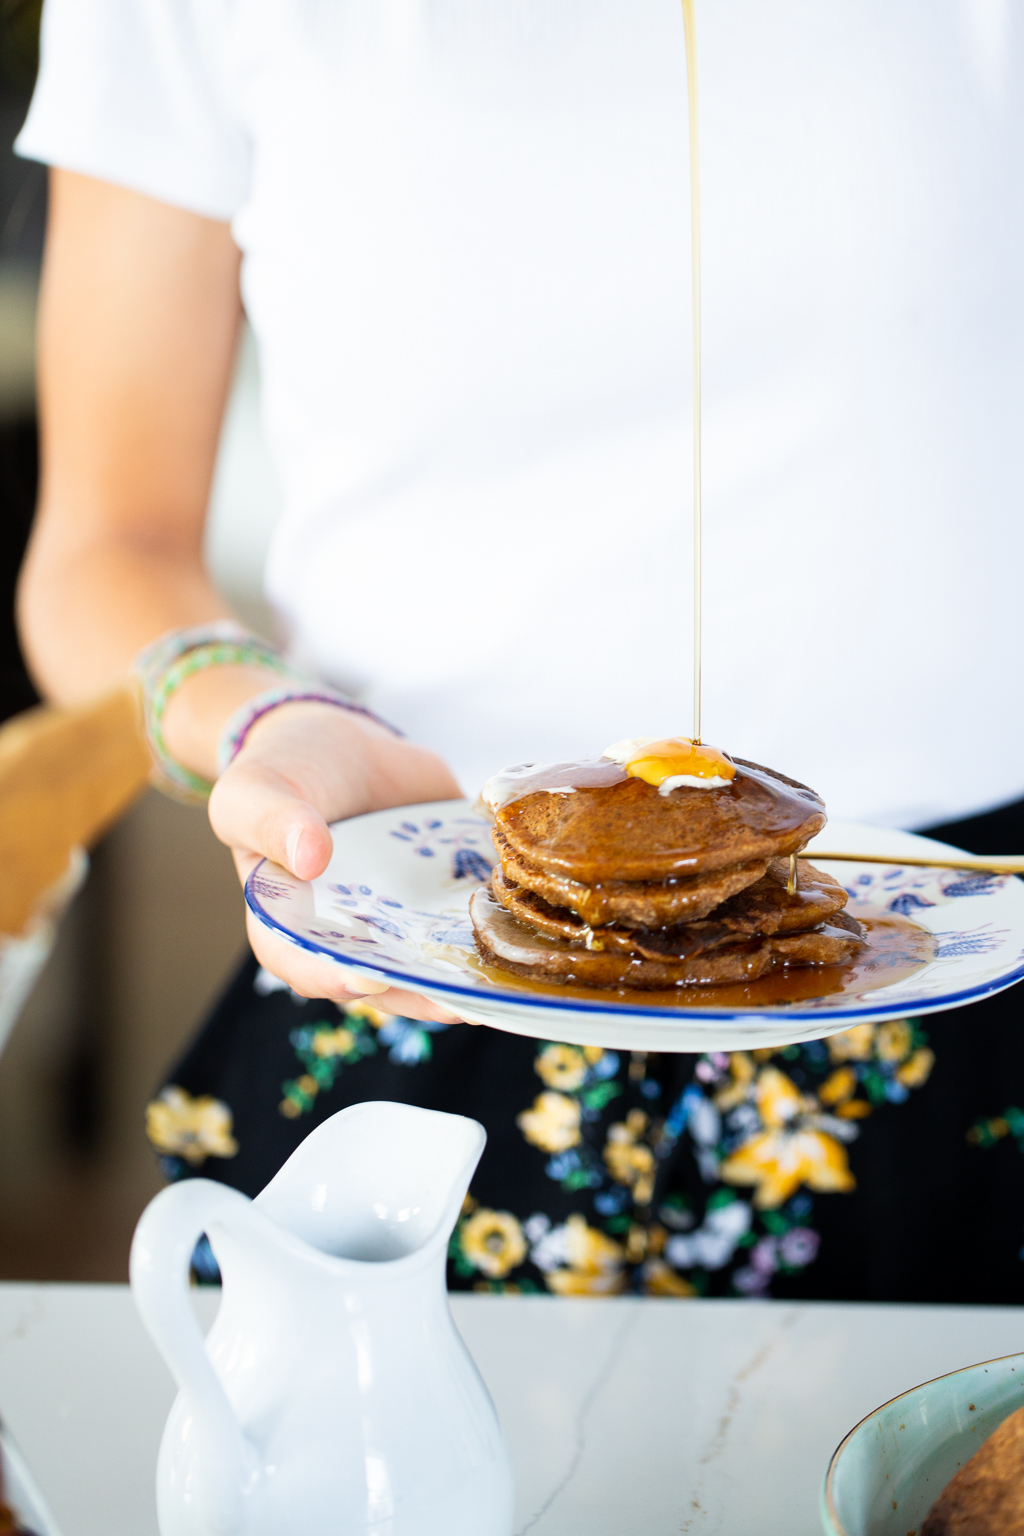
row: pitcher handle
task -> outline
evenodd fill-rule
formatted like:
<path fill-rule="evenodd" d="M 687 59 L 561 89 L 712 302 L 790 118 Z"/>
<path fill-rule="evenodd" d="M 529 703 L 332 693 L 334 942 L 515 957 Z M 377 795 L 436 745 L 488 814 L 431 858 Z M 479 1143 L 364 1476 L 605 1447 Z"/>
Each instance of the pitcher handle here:
<path fill-rule="evenodd" d="M 189 1267 L 196 1241 L 213 1224 L 233 1225 L 250 1218 L 250 1201 L 239 1192 L 209 1180 L 195 1179 L 172 1185 L 153 1198 L 137 1225 L 131 1249 L 130 1280 L 134 1301 L 149 1333 L 163 1357 L 197 1421 L 204 1452 L 199 1497 L 208 1526 L 220 1536 L 240 1536 L 246 1530 L 248 1497 L 258 1476 L 258 1457 L 239 1425 L 222 1384 L 206 1352 L 204 1340 L 189 1301 Z"/>

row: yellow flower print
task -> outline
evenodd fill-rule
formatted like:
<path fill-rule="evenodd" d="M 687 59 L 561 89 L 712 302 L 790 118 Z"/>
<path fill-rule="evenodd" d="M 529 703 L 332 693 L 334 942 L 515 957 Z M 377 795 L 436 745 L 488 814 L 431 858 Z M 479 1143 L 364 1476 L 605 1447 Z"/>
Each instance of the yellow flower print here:
<path fill-rule="evenodd" d="M 173 1085 L 165 1088 L 158 1098 L 149 1104 L 146 1111 L 146 1131 L 148 1139 L 161 1152 L 181 1157 L 194 1166 L 199 1166 L 211 1155 L 226 1158 L 234 1157 L 240 1149 L 232 1134 L 233 1124 L 232 1112 L 226 1104 L 211 1097 L 194 1098 L 181 1088 Z"/>
<path fill-rule="evenodd" d="M 769 1127 L 783 1127 L 802 1112 L 811 1111 L 817 1107 L 814 1099 L 802 1095 L 789 1077 L 774 1066 L 762 1069 L 757 1080 L 755 1095 L 755 1100 L 762 1122 Z"/>
<path fill-rule="evenodd" d="M 344 1004 L 342 1010 L 347 1017 L 367 1020 L 374 1028 L 379 1029 L 392 1022 L 394 1016 L 375 1007 L 363 1000 Z"/>
<path fill-rule="evenodd" d="M 878 1027 L 875 1040 L 875 1050 L 879 1059 L 884 1062 L 893 1063 L 901 1061 L 910 1054 L 912 1046 L 912 1030 L 907 1020 L 897 1020 L 884 1023 Z"/>
<path fill-rule="evenodd" d="M 920 1047 L 897 1070 L 895 1075 L 898 1081 L 908 1088 L 916 1088 L 922 1086 L 928 1079 L 933 1068 L 935 1059 L 934 1053 L 929 1047 Z"/>
<path fill-rule="evenodd" d="M 753 1204 L 763 1210 L 781 1205 L 803 1184 L 818 1192 L 846 1192 L 856 1187 L 842 1143 L 819 1128 L 816 1122 L 817 1101 L 801 1094 L 794 1083 L 774 1066 L 762 1069 L 756 1084 L 755 1099 L 764 1130 L 754 1133 L 721 1163 L 720 1178 L 728 1184 L 757 1186 Z"/>
<path fill-rule="evenodd" d="M 647 1228 L 635 1222 L 626 1233 L 625 1250 L 625 1257 L 628 1264 L 635 1265 L 643 1261 L 647 1254 L 649 1243 Z"/>
<path fill-rule="evenodd" d="M 874 1040 L 874 1026 L 868 1023 L 857 1025 L 846 1031 L 830 1037 L 827 1042 L 831 1059 L 835 1062 L 848 1061 L 865 1061 L 871 1057 Z"/>
<path fill-rule="evenodd" d="M 548 1044 L 535 1060 L 535 1070 L 548 1088 L 570 1092 L 582 1085 L 587 1075 L 587 1061 L 583 1051 L 571 1046 L 560 1044 Z"/>
<path fill-rule="evenodd" d="M 872 1114 L 872 1105 L 864 1099 L 858 1099 L 854 1098 L 837 1106 L 835 1112 L 838 1118 L 849 1120 L 864 1118 Z"/>
<path fill-rule="evenodd" d="M 854 1069 L 848 1065 L 834 1071 L 818 1090 L 819 1101 L 825 1106 L 836 1106 L 841 1105 L 851 1098 L 856 1091 L 858 1080 Z"/>
<path fill-rule="evenodd" d="M 577 1145 L 581 1141 L 580 1127 L 581 1111 L 578 1103 L 564 1094 L 546 1090 L 537 1096 L 531 1109 L 521 1112 L 516 1122 L 528 1142 L 547 1152 L 556 1153 L 565 1151 Z"/>
<path fill-rule="evenodd" d="M 549 1288 L 560 1295 L 601 1295 L 620 1294 L 626 1287 L 627 1282 L 624 1270 L 624 1253 L 620 1245 L 600 1231 L 589 1226 L 582 1215 L 574 1214 L 568 1218 L 564 1230 L 567 1264 L 548 1273 L 545 1280 Z"/>
<path fill-rule="evenodd" d="M 747 1096 L 755 1075 L 754 1059 L 746 1052 L 736 1052 L 729 1055 L 729 1065 L 731 1081 L 714 1095 L 714 1102 L 721 1111 L 727 1111 L 739 1105 Z"/>
<path fill-rule="evenodd" d="M 648 1117 L 643 1111 L 632 1109 L 624 1122 L 610 1125 L 603 1155 L 613 1180 L 632 1189 L 634 1201 L 641 1206 L 648 1205 L 653 1197 L 655 1170 L 655 1158 L 652 1149 L 639 1141 L 648 1123 Z"/>
<path fill-rule="evenodd" d="M 841 1143 L 823 1132 L 809 1129 L 788 1132 L 767 1131 L 754 1136 L 723 1162 L 720 1172 L 723 1180 L 729 1184 L 758 1186 L 753 1203 L 759 1209 L 773 1208 L 782 1204 L 804 1184 L 816 1192 L 848 1192 L 855 1187 L 855 1180 L 849 1169 L 845 1150 Z"/>
<path fill-rule="evenodd" d="M 351 1030 L 340 1027 L 332 1030 L 318 1030 L 312 1039 L 312 1051 L 317 1057 L 328 1058 L 334 1056 L 343 1056 L 353 1048 L 355 1038 Z"/>
<path fill-rule="evenodd" d="M 527 1245 L 520 1222 L 510 1213 L 478 1208 L 459 1228 L 459 1239 L 463 1252 L 475 1267 L 490 1279 L 500 1279 L 522 1262 L 526 1255 Z"/>
<path fill-rule="evenodd" d="M 858 1085 L 857 1074 L 853 1068 L 847 1065 L 835 1070 L 818 1089 L 818 1099 L 823 1106 L 831 1109 L 837 1117 L 847 1120 L 864 1118 L 871 1114 L 872 1106 L 867 1100 L 854 1098 Z"/>
<path fill-rule="evenodd" d="M 853 1097 L 860 1083 L 854 1068 L 847 1065 L 835 1070 L 818 1089 L 818 1100 L 823 1107 L 830 1109 L 839 1119 L 850 1120 L 863 1118 L 871 1114 L 872 1106 L 867 1100 Z"/>
<path fill-rule="evenodd" d="M 644 1294 L 652 1296 L 665 1296 L 691 1298 L 698 1294 L 695 1287 L 678 1274 L 662 1259 L 652 1258 L 645 1263 L 641 1272 L 642 1289 Z"/>
<path fill-rule="evenodd" d="M 990 1148 L 1009 1133 L 1011 1128 L 1007 1116 L 998 1116 L 977 1122 L 967 1133 L 966 1139 L 970 1144 Z"/>

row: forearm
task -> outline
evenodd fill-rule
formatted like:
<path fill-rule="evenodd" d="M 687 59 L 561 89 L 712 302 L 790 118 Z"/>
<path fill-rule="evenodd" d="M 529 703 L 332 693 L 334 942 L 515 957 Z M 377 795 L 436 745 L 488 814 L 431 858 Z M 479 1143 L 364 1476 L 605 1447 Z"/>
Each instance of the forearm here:
<path fill-rule="evenodd" d="M 65 538 L 59 548 L 41 532 L 32 541 L 19 583 L 18 613 L 21 642 L 28 666 L 42 694 L 58 702 L 73 702 L 96 694 L 124 680 L 139 649 L 169 629 L 231 616 L 197 561 L 157 547 L 147 547 L 125 536 L 96 537 L 77 545 Z M 45 531 L 45 513 L 38 526 Z"/>
<path fill-rule="evenodd" d="M 44 696 L 64 704 L 91 697 L 124 681 L 139 650 L 166 631 L 231 617 L 231 612 L 195 559 L 153 543 L 146 545 L 126 536 L 109 536 L 58 549 L 44 534 L 49 520 L 43 515 L 23 570 L 17 598 L 22 645 L 34 678 Z M 191 770 L 205 778 L 215 777 L 217 742 L 225 721 L 240 704 L 280 679 L 278 674 L 264 667 L 219 667 L 187 679 L 171 699 L 163 723 L 168 750 Z"/>
<path fill-rule="evenodd" d="M 124 680 L 139 649 L 166 632 L 231 616 L 205 575 L 202 556 L 203 530 L 225 399 L 230 385 L 240 313 L 237 249 L 227 225 L 69 171 L 52 173 L 38 340 L 42 484 L 40 507 L 19 590 L 19 619 L 25 656 L 43 694 L 66 703 L 98 694 Z M 207 721 L 198 732 L 205 743 L 213 728 Z"/>

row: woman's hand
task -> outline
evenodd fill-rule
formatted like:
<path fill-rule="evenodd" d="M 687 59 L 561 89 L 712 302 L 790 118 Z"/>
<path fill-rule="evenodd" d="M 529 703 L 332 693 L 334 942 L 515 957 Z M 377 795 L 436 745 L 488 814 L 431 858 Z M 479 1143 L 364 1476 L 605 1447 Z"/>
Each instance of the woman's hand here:
<path fill-rule="evenodd" d="M 333 850 L 328 822 L 393 806 L 459 798 L 461 792 L 449 769 L 436 755 L 355 714 L 326 704 L 298 702 L 280 706 L 256 722 L 237 757 L 216 783 L 210 802 L 210 821 L 217 836 L 230 847 L 242 882 L 262 856 L 275 861 L 303 880 L 313 879 L 325 870 Z M 414 995 L 357 977 L 336 963 L 300 950 L 247 914 L 248 939 L 259 961 L 301 995 L 344 1002 L 369 994 L 383 1010 L 417 1018 L 455 1023 L 454 1016 Z"/>

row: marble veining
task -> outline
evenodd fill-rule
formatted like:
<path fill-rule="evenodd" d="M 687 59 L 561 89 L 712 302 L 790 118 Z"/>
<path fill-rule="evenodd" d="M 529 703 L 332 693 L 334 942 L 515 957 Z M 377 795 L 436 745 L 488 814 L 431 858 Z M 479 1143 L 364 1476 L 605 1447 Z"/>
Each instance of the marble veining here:
<path fill-rule="evenodd" d="M 515 1529 L 519 1536 L 713 1536 L 820 1536 L 819 1492 L 830 1457 L 843 1436 L 867 1414 L 902 1391 L 959 1367 L 1013 1353 L 1024 1336 L 1024 1308 L 931 1307 L 615 1298 L 507 1297 L 454 1295 L 452 1314 L 494 1398 L 513 1456 L 519 1492 Z M 143 1332 L 125 1287 L 0 1284 L 0 1408 L 64 1536 L 156 1536 L 154 1473 L 159 1440 L 175 1385 Z M 219 1296 L 197 1293 L 193 1302 L 204 1326 L 212 1321 Z"/>
<path fill-rule="evenodd" d="M 516 1531 L 515 1536 L 526 1536 L 549 1512 L 577 1474 L 585 1453 L 587 1420 L 593 1407 L 601 1396 L 621 1357 L 627 1338 L 637 1323 L 639 1302 L 621 1302 L 623 1316 L 614 1329 L 607 1355 L 590 1388 L 580 1402 L 575 1415 L 574 1432 L 574 1446 L 570 1462 L 562 1478 L 534 1514 Z"/>
<path fill-rule="evenodd" d="M 743 1388 L 767 1363 L 777 1349 L 780 1339 L 777 1334 L 759 1345 L 745 1365 L 735 1372 L 729 1383 L 725 1406 L 706 1449 L 699 1458 L 697 1479 L 690 1497 L 690 1513 L 681 1520 L 680 1529 L 684 1534 L 690 1532 L 697 1516 L 705 1520 L 712 1514 L 701 1503 L 704 1493 L 705 1475 L 709 1466 L 727 1453 L 730 1431 L 743 1405 Z M 780 1333 L 796 1326 L 800 1320 L 800 1312 L 795 1309 L 776 1319 Z M 721 1530 L 721 1510 L 715 1527 Z"/>

